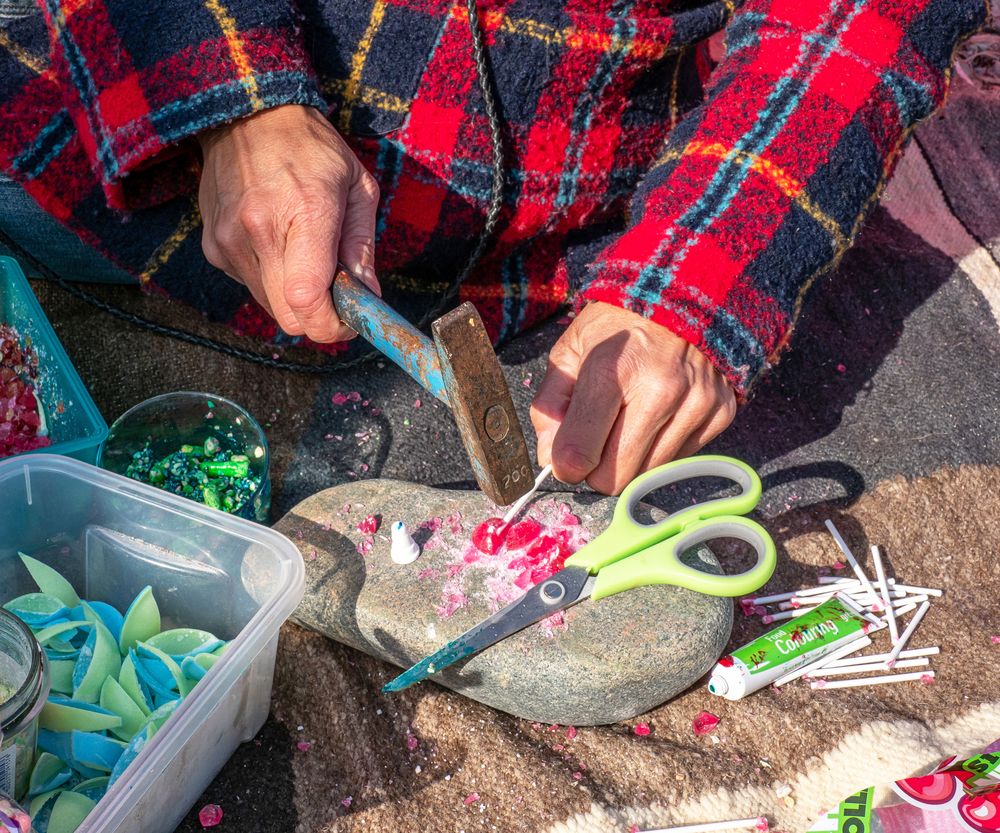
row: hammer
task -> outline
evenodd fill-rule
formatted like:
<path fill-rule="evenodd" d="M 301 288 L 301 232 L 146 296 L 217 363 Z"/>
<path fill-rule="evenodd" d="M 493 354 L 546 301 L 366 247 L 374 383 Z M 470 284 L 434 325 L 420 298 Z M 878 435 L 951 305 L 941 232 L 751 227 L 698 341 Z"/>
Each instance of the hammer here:
<path fill-rule="evenodd" d="M 498 360 L 479 314 L 473 305 L 466 302 L 432 322 L 433 340 L 428 338 L 338 264 L 331 291 L 340 318 L 435 397 L 451 408 L 474 473 L 481 490 L 498 505 L 508 505 L 533 488 L 532 467 L 523 432 Z"/>

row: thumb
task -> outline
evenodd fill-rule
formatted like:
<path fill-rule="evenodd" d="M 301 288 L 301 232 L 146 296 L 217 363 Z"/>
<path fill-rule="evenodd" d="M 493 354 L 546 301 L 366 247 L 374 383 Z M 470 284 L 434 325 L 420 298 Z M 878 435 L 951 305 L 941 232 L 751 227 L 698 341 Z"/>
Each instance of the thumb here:
<path fill-rule="evenodd" d="M 379 197 L 378 185 L 372 176 L 364 170 L 355 179 L 348 193 L 338 252 L 340 261 L 363 283 L 377 295 L 381 297 L 381 290 L 374 266 L 374 245 L 376 221 Z"/>

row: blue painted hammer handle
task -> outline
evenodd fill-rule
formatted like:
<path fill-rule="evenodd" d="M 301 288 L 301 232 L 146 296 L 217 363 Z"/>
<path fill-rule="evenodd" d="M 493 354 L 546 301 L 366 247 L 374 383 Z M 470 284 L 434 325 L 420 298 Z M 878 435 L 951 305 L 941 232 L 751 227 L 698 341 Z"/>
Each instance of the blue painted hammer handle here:
<path fill-rule="evenodd" d="M 440 358 L 435 344 L 352 275 L 339 263 L 332 287 L 333 300 L 340 318 L 435 397 L 450 406 L 441 367 Z"/>

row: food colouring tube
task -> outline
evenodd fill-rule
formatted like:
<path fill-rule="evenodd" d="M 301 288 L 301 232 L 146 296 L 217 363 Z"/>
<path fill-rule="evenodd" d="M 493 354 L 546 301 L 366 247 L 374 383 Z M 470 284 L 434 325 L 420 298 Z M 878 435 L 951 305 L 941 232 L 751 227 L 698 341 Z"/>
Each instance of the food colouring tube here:
<path fill-rule="evenodd" d="M 838 598 L 833 598 L 795 620 L 789 621 L 730 654 L 721 658 L 711 672 L 708 688 L 710 692 L 730 700 L 737 700 L 768 685 L 778 678 L 827 655 L 843 645 L 862 637 L 879 628 Z"/>

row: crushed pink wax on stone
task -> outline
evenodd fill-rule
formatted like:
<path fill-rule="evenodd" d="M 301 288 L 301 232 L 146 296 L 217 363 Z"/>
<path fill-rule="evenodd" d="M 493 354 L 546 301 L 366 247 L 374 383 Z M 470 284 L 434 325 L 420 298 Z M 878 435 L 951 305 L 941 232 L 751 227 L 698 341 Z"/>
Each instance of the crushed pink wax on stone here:
<path fill-rule="evenodd" d="M 718 726 L 720 719 L 713 714 L 706 711 L 702 711 L 692 720 L 692 727 L 696 736 L 700 736 L 710 734 Z"/>
<path fill-rule="evenodd" d="M 381 517 L 377 515 L 368 515 L 357 524 L 357 531 L 365 535 L 373 535 L 378 529 L 380 525 Z"/>
<path fill-rule="evenodd" d="M 373 549 L 374 541 L 372 537 L 367 537 L 358 543 L 356 548 L 358 553 L 363 556 L 367 555 Z"/>
<path fill-rule="evenodd" d="M 223 810 L 218 804 L 208 804 L 200 809 L 198 816 L 200 824 L 204 828 L 210 828 L 218 825 L 222 821 L 223 815 Z"/>
<path fill-rule="evenodd" d="M 480 796 L 477 792 L 473 792 L 468 795 L 463 799 L 463 803 L 468 806 L 480 800 Z"/>
<path fill-rule="evenodd" d="M 421 407 L 421 401 L 419 398 L 414 401 L 413 406 L 413 407 L 417 409 Z"/>
<path fill-rule="evenodd" d="M 296 745 L 297 749 L 302 752 L 308 752 L 312 747 L 312 743 L 307 741 L 299 741 Z"/>
<path fill-rule="evenodd" d="M 495 555 L 500 549 L 503 539 L 503 533 L 505 525 L 501 518 L 489 518 L 477 526 L 472 534 L 472 541 L 475 547 L 484 554 Z"/>
<path fill-rule="evenodd" d="M 542 531 L 541 525 L 535 520 L 528 518 L 518 523 L 511 527 L 505 538 L 506 547 L 508 551 L 520 549 L 525 547 L 539 536 Z"/>
<path fill-rule="evenodd" d="M 650 726 L 646 723 L 639 723 L 634 726 L 633 731 L 635 735 L 642 737 L 648 736 L 651 732 Z"/>

